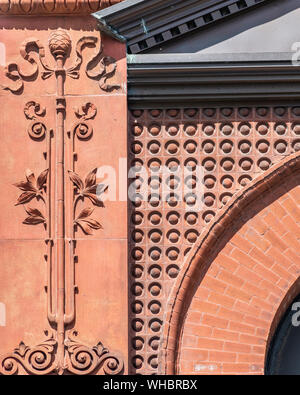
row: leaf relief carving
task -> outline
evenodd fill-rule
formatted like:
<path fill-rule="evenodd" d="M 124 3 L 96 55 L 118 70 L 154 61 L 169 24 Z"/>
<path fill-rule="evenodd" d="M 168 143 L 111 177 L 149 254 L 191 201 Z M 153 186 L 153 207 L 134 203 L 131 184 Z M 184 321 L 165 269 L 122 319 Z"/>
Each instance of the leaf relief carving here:
<path fill-rule="evenodd" d="M 70 179 L 74 185 L 77 189 L 77 193 L 75 197 L 74 206 L 75 208 L 78 199 L 82 199 L 87 198 L 96 206 L 100 207 L 104 207 L 103 203 L 99 197 L 99 195 L 106 191 L 108 187 L 103 184 L 97 184 L 96 179 L 97 168 L 95 168 L 87 174 L 83 182 L 79 175 L 74 172 L 70 170 L 68 171 Z M 75 219 L 73 223 L 79 225 L 83 232 L 88 235 L 93 235 L 93 230 L 97 230 L 102 228 L 101 224 L 96 220 L 90 217 L 94 210 L 92 207 L 87 207 L 82 210 L 79 215 Z"/>
<path fill-rule="evenodd" d="M 20 195 L 17 201 L 16 205 L 24 204 L 30 202 L 33 198 L 37 198 L 41 197 L 44 201 L 43 195 L 43 191 L 47 180 L 48 173 L 48 169 L 45 170 L 38 176 L 37 181 L 34 174 L 29 168 L 25 173 L 26 177 L 26 181 L 21 181 L 17 183 L 12 184 L 24 192 Z"/>

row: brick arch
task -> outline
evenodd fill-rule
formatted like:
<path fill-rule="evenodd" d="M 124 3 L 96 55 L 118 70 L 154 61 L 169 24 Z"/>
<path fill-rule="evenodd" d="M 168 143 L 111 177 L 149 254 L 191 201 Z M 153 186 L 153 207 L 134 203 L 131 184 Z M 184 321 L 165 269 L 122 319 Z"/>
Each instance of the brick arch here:
<path fill-rule="evenodd" d="M 295 153 L 272 167 L 234 195 L 231 200 L 219 213 L 215 220 L 199 238 L 183 265 L 169 297 L 161 346 L 160 359 L 161 373 L 169 374 L 236 373 L 263 374 L 268 346 L 279 321 L 286 308 L 300 290 L 299 274 L 300 270 L 300 224 L 299 205 L 300 153 Z"/>

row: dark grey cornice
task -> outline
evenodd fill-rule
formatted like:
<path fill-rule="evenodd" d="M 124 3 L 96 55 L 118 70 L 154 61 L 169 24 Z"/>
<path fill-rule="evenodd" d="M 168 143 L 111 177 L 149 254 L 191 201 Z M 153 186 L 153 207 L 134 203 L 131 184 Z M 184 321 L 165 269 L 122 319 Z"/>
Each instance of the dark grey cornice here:
<path fill-rule="evenodd" d="M 142 53 L 165 42 L 177 39 L 197 30 L 203 29 L 256 7 L 274 0 L 127 0 L 118 4 L 93 14 L 98 20 L 100 29 L 122 40 L 126 40 L 128 45 L 128 52 L 134 54 Z"/>
<path fill-rule="evenodd" d="M 300 66 L 292 66 L 291 53 L 281 53 L 249 54 L 242 54 L 203 55 L 197 54 L 153 55 L 128 55 L 128 98 L 130 107 L 135 108 L 182 105 L 188 106 L 213 102 L 236 102 L 262 102 L 266 100 L 279 101 L 295 101 L 300 99 Z"/>

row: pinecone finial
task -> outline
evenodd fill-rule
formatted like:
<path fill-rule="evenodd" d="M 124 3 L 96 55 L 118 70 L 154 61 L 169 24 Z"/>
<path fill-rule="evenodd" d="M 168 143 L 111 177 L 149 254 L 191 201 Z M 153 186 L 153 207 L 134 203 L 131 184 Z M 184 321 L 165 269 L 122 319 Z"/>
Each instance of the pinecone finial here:
<path fill-rule="evenodd" d="M 49 38 L 49 48 L 52 55 L 56 58 L 60 57 L 65 58 L 71 48 L 71 41 L 70 37 L 67 32 L 60 28 L 53 32 L 52 32 Z"/>

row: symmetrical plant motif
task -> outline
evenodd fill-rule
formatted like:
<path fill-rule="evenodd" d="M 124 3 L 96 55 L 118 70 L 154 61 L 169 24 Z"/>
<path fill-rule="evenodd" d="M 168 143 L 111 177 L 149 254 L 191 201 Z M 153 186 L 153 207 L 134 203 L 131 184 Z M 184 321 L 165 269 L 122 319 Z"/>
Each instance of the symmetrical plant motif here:
<path fill-rule="evenodd" d="M 78 78 L 83 59 L 82 52 L 86 46 L 96 47 L 97 37 L 84 37 L 77 42 L 76 49 L 77 56 L 74 65 L 66 69 L 65 62 L 71 50 L 71 40 L 67 32 L 59 29 L 49 36 L 49 49 L 56 62 L 55 66 L 49 67 L 45 60 L 45 49 L 38 40 L 28 40 L 23 43 L 20 51 L 23 58 L 33 65 L 33 71 L 28 75 L 24 75 L 17 64 L 8 64 L 6 75 L 15 82 L 15 87 L 3 87 L 15 93 L 23 89 L 24 81 L 38 77 L 39 66 L 31 51 L 37 52 L 43 70 L 41 74 L 43 80 L 55 75 L 57 82 L 56 113 L 56 131 L 48 130 L 42 119 L 47 110 L 35 101 L 26 102 L 23 115 L 30 121 L 27 130 L 29 137 L 36 141 L 42 141 L 46 135 L 46 150 L 44 154 L 48 167 L 36 177 L 33 171 L 27 170 L 25 174 L 26 179 L 15 184 L 22 192 L 15 205 L 23 205 L 28 216 L 22 223 L 30 225 L 44 224 L 47 231 L 46 243 L 47 247 L 46 259 L 47 263 L 47 314 L 49 323 L 56 328 L 56 336 L 52 336 L 32 349 L 21 342 L 18 348 L 0 359 L 0 374 L 9 375 L 17 373 L 19 364 L 30 374 L 47 374 L 55 372 L 60 375 L 67 371 L 74 374 L 91 374 L 97 369 L 103 369 L 104 374 L 117 374 L 123 370 L 124 364 L 120 356 L 109 352 L 100 342 L 93 348 L 84 345 L 73 339 L 66 327 L 75 321 L 75 259 L 75 229 L 78 225 L 86 235 L 91 235 L 96 230 L 101 229 L 101 223 L 90 217 L 95 207 L 85 207 L 76 215 L 77 202 L 88 199 L 94 206 L 105 207 L 99 197 L 108 188 L 96 182 L 96 168 L 89 172 L 84 180 L 74 171 L 74 139 L 75 135 L 81 141 L 90 139 L 94 131 L 89 121 L 96 116 L 97 110 L 94 104 L 88 102 L 79 109 L 75 109 L 75 115 L 79 120 L 65 136 L 66 99 L 64 93 L 65 77 Z M 107 79 L 114 74 L 116 67 L 114 60 L 108 57 L 102 57 L 102 43 L 100 48 L 86 66 L 86 73 L 89 78 L 98 79 L 101 90 L 110 90 L 118 87 L 108 84 Z M 38 209 L 26 205 L 34 199 L 42 200 L 46 209 L 45 215 Z M 73 189 L 68 195 L 67 191 L 67 174 Z M 71 149 L 66 169 L 65 149 Z M 93 70 L 98 61 L 99 71 Z M 73 223 L 69 223 L 68 218 L 72 218 Z M 56 148 L 52 154 L 52 146 Z"/>
<path fill-rule="evenodd" d="M 66 75 L 74 79 L 78 79 L 80 75 L 80 70 L 83 60 L 83 50 L 87 47 L 96 49 L 92 57 L 88 62 L 86 66 L 85 72 L 88 77 L 97 81 L 101 90 L 106 91 L 111 91 L 115 89 L 119 89 L 121 85 L 108 83 L 108 79 L 114 76 L 117 67 L 115 59 L 110 56 L 103 56 L 103 47 L 102 43 L 97 37 L 91 36 L 83 36 L 77 43 L 75 47 L 76 57 L 74 63 L 69 67 L 65 69 Z M 26 74 L 22 71 L 17 63 L 9 63 L 5 69 L 5 75 L 14 82 L 11 86 L 6 85 L 1 87 L 14 93 L 18 93 L 24 89 L 24 80 L 36 79 L 39 73 L 39 65 L 32 53 L 38 53 L 40 64 L 42 68 L 41 76 L 44 80 L 49 78 L 55 74 L 56 70 L 55 66 L 49 66 L 45 59 L 45 49 L 38 39 L 26 39 L 20 47 L 20 53 L 21 57 L 32 65 L 32 71 Z M 71 41 L 68 33 L 61 29 L 52 33 L 49 39 L 49 47 L 50 51 L 53 56 L 62 55 L 65 57 L 71 53 Z"/>

